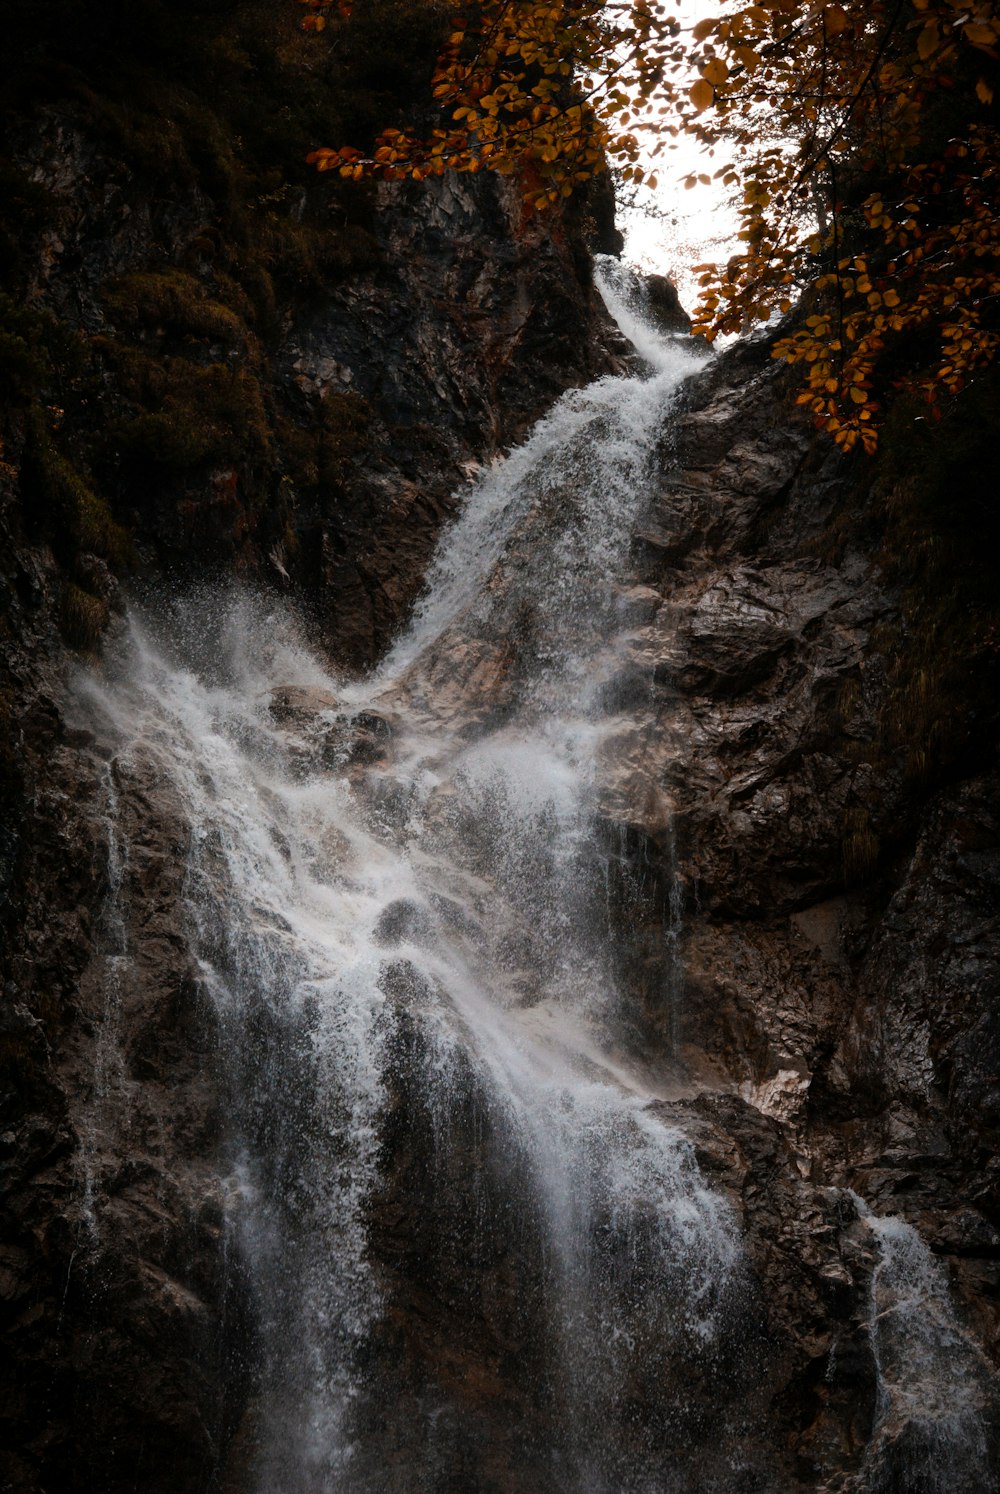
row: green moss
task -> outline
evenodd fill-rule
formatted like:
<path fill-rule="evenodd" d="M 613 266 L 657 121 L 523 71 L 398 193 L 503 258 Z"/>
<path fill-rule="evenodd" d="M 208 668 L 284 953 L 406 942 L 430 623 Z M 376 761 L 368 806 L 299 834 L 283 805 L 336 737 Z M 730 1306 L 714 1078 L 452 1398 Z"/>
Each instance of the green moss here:
<path fill-rule="evenodd" d="M 79 374 L 83 360 L 82 340 L 74 330 L 67 327 L 48 311 L 28 307 L 8 294 L 0 293 L 0 399 L 20 401 L 39 396 L 44 389 L 53 387 L 66 378 Z"/>
<path fill-rule="evenodd" d="M 322 403 L 321 428 L 318 456 L 318 475 L 321 482 L 332 487 L 343 484 L 353 460 L 365 446 L 365 440 L 372 417 L 371 407 L 363 397 L 349 392 L 328 392 Z"/>
<path fill-rule="evenodd" d="M 114 520 L 107 501 L 97 493 L 71 461 L 58 449 L 49 432 L 45 415 L 37 405 L 29 412 L 22 482 L 29 517 L 37 531 L 48 536 L 57 553 L 65 557 L 84 551 L 96 554 L 120 568 L 130 559 L 131 547 L 127 531 Z"/>
<path fill-rule="evenodd" d="M 260 262 L 285 293 L 298 296 L 313 294 L 352 274 L 377 267 L 380 255 L 375 239 L 369 231 L 360 225 L 347 224 L 332 233 L 328 226 L 304 222 L 271 213 L 261 222 L 256 250 Z"/>
<path fill-rule="evenodd" d="M 69 580 L 63 582 L 60 600 L 60 622 L 63 635 L 71 646 L 86 652 L 93 652 L 97 650 L 110 616 L 110 610 L 107 601 L 93 595 Z"/>
<path fill-rule="evenodd" d="M 240 316 L 226 306 L 210 298 L 204 286 L 192 276 L 179 270 L 131 274 L 106 284 L 102 293 L 103 306 L 110 319 L 119 327 L 134 331 L 172 334 L 177 337 L 190 337 L 232 348 L 245 349 L 249 340 L 248 330 Z"/>
<path fill-rule="evenodd" d="M 137 392 L 140 403 L 158 406 L 114 424 L 109 439 L 126 468 L 149 467 L 182 471 L 206 463 L 233 462 L 263 456 L 270 447 L 270 430 L 259 382 L 247 369 L 216 363 L 204 367 L 178 358 L 140 363 L 142 386 Z"/>
<path fill-rule="evenodd" d="M 35 252 L 38 233 L 53 217 L 54 206 L 51 194 L 41 186 L 29 180 L 21 170 L 12 163 L 0 161 L 0 276 L 6 284 L 14 283 Z"/>
<path fill-rule="evenodd" d="M 0 396 L 9 399 L 23 397 L 38 386 L 44 378 L 45 366 L 37 348 L 19 333 L 0 325 Z"/>

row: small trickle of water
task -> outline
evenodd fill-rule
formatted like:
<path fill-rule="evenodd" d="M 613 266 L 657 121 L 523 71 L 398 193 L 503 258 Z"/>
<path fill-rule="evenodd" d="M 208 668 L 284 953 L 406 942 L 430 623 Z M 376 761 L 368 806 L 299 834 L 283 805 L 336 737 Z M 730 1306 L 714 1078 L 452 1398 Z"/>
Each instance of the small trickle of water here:
<path fill-rule="evenodd" d="M 130 847 L 121 834 L 119 794 L 112 766 L 108 765 L 103 775 L 101 820 L 105 831 L 105 870 L 106 890 L 95 941 L 101 960 L 101 1008 L 97 1024 L 92 1093 L 81 1130 L 84 1185 L 81 1222 L 92 1243 L 99 1243 L 101 1228 L 96 1199 L 100 1191 L 99 1170 L 102 1144 L 109 1139 L 116 1142 L 128 1125 L 130 1106 L 130 1086 L 119 1041 L 122 994 L 130 963 L 124 899 Z"/>
<path fill-rule="evenodd" d="M 985 1412 L 992 1398 L 991 1373 L 978 1346 L 957 1320 L 945 1272 L 915 1228 L 895 1216 L 876 1217 L 859 1198 L 855 1200 L 872 1233 L 879 1253 L 871 1284 L 869 1330 L 876 1371 L 876 1419 L 867 1460 L 867 1488 L 874 1494 L 956 1494 L 959 1490 L 986 1494 L 997 1486 L 990 1467 Z"/>

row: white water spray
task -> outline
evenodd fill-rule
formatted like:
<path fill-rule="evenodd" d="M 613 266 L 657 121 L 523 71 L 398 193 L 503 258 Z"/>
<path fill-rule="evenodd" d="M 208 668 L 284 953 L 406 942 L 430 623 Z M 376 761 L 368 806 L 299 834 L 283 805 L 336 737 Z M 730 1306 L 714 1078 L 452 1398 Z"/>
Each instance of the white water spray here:
<path fill-rule="evenodd" d="M 443 538 L 412 624 L 371 679 L 351 684 L 329 677 L 282 614 L 242 598 L 192 599 L 133 622 L 105 680 L 84 685 L 91 715 L 112 738 L 127 790 L 129 764 L 140 761 L 170 787 L 188 822 L 186 899 L 192 944 L 220 1023 L 242 1246 L 254 1294 L 261 1347 L 263 1423 L 256 1478 L 261 1494 L 435 1488 L 448 1459 L 444 1384 L 414 1404 L 427 1425 L 423 1466 L 398 1470 L 383 1415 L 391 1372 L 394 1218 L 415 1186 L 411 1138 L 427 1126 L 431 1157 L 415 1225 L 441 1220 L 421 1262 L 430 1280 L 458 1237 L 485 1274 L 521 1258 L 530 1357 L 567 1430 L 563 1445 L 537 1453 L 552 1489 L 661 1488 L 666 1422 L 654 1448 L 632 1424 L 636 1406 L 662 1398 L 663 1363 L 672 1343 L 707 1353 L 740 1252 L 729 1206 L 702 1181 L 690 1143 L 661 1110 L 672 1079 L 641 1076 L 620 1039 L 621 996 L 598 803 L 614 709 L 604 701 L 629 615 L 624 583 L 630 536 L 650 497 L 657 448 L 690 355 L 637 324 L 606 284 L 604 291 L 652 372 L 606 380 L 564 397 L 526 443 L 469 489 L 462 514 Z M 298 720 L 274 710 L 275 691 L 291 683 L 328 692 Z"/>
<path fill-rule="evenodd" d="M 851 1194 L 874 1238 L 878 1256 L 871 1280 L 869 1331 L 876 1372 L 876 1418 L 866 1463 L 866 1488 L 876 1494 L 904 1489 L 909 1494 L 955 1494 L 960 1490 L 987 1492 L 995 1487 L 989 1468 L 988 1439 L 984 1413 L 992 1397 L 992 1373 L 974 1339 L 961 1326 L 955 1312 L 945 1272 L 915 1228 L 896 1216 L 875 1216 L 859 1196 Z"/>

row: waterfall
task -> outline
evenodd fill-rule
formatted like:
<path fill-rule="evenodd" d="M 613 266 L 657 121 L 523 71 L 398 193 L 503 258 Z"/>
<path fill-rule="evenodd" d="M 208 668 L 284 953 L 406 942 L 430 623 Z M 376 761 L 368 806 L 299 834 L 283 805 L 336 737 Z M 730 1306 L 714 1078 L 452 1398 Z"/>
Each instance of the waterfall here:
<path fill-rule="evenodd" d="M 949 1494 L 956 1490 L 987 1491 L 995 1487 L 990 1467 L 985 1413 L 993 1398 L 992 1373 L 978 1346 L 957 1320 L 944 1271 L 915 1228 L 896 1216 L 874 1216 L 858 1195 L 851 1195 L 874 1238 L 877 1255 L 870 1288 L 869 1333 L 876 1374 L 875 1424 L 866 1461 L 865 1489 L 874 1494 Z"/>
<path fill-rule="evenodd" d="M 186 827 L 184 913 L 188 939 L 219 1027 L 233 1221 L 256 1318 L 259 1395 L 253 1487 L 262 1494 L 511 1487 L 496 1460 L 517 1457 L 523 1487 L 590 1491 L 690 1489 L 679 1468 L 694 1411 L 685 1402 L 684 1377 L 711 1374 L 725 1303 L 740 1281 L 740 1243 L 728 1200 L 707 1184 L 667 1104 L 683 1081 L 666 1053 L 642 1062 L 630 1041 L 617 912 L 608 890 L 614 828 L 603 809 L 615 771 L 616 677 L 638 604 L 627 585 L 630 537 L 650 498 L 676 392 L 694 365 L 682 346 L 643 327 L 606 276 L 602 294 L 637 347 L 639 370 L 566 394 L 523 444 L 466 488 L 459 517 L 443 537 L 411 625 L 369 679 L 337 678 L 309 648 L 293 618 L 272 603 L 239 595 L 198 595 L 134 610 L 104 672 L 79 684 L 91 724 L 107 743 L 124 794 L 135 765 L 168 789 Z"/>

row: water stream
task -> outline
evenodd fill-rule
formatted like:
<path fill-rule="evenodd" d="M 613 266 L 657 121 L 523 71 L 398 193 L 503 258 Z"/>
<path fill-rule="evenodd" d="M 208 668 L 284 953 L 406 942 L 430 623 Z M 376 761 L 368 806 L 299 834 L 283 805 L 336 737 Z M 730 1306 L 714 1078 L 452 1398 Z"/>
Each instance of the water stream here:
<path fill-rule="evenodd" d="M 236 1226 L 256 1315 L 261 1410 L 255 1480 L 260 1493 L 494 1486 L 476 1428 L 505 1354 L 516 1364 L 522 1402 L 503 1410 L 522 1461 L 550 1489 L 670 1488 L 663 1448 L 682 1431 L 683 1399 L 664 1397 L 665 1355 L 710 1358 L 724 1295 L 739 1271 L 739 1241 L 728 1203 L 702 1180 L 690 1142 L 657 1108 L 676 1081 L 665 1062 L 655 1079 L 629 1056 L 600 797 L 616 723 L 612 681 L 632 619 L 626 579 L 629 538 L 649 501 L 656 451 L 691 355 L 641 324 L 607 278 L 602 293 L 639 351 L 639 370 L 567 394 L 520 447 L 469 486 L 458 519 L 443 538 L 411 625 L 370 679 L 339 680 L 303 644 L 293 618 L 244 596 L 202 597 L 135 613 L 104 678 L 86 685 L 90 709 L 114 735 L 116 774 L 151 764 L 188 825 L 184 900 L 202 981 L 221 1025 Z M 440 1355 L 442 1337 L 465 1347 Z"/>
<path fill-rule="evenodd" d="M 117 1039 L 131 963 L 126 897 L 130 850 L 123 803 L 166 816 L 184 874 L 180 922 L 218 1038 L 218 1085 L 225 1109 L 227 1248 L 249 1302 L 252 1421 L 231 1486 L 261 1494 L 427 1494 L 535 1489 L 564 1494 L 720 1494 L 764 1486 L 739 1449 L 748 1429 L 739 1402 L 753 1363 L 723 1385 L 725 1360 L 748 1359 L 738 1331 L 748 1283 L 735 1216 L 724 1194 L 705 1180 L 673 1104 L 690 1090 L 669 1034 L 682 910 L 675 886 L 659 887 L 663 1014 L 655 1033 L 636 1034 L 628 923 L 651 914 L 616 817 L 628 707 L 616 685 L 642 620 L 643 600 L 629 584 L 629 542 L 649 505 L 690 353 L 645 326 L 608 270 L 601 293 L 638 352 L 635 372 L 568 393 L 520 447 L 468 485 L 408 628 L 369 678 L 340 679 L 309 646 L 292 612 L 241 592 L 193 594 L 134 609 L 102 672 L 78 681 L 78 696 L 104 747 L 108 893 L 102 939 L 107 969 L 84 1154 L 83 1222 L 94 1243 L 102 1231 L 95 1170 L 113 1109 L 127 1128 L 131 1093 Z M 878 1400 L 861 1478 L 870 1494 L 985 1488 L 987 1375 L 955 1317 L 942 1273 L 914 1229 L 855 1202 L 876 1243 L 868 1328 Z"/>
<path fill-rule="evenodd" d="M 870 1288 L 869 1331 L 876 1376 L 876 1416 L 866 1460 L 866 1488 L 877 1494 L 891 1494 L 904 1488 L 910 1494 L 948 1494 L 958 1490 L 987 1490 L 993 1488 L 985 1414 L 993 1398 L 992 1371 L 975 1340 L 959 1322 L 952 1302 L 946 1273 L 916 1229 L 897 1216 L 875 1216 L 855 1194 L 854 1200 L 874 1239 L 877 1255 Z"/>

